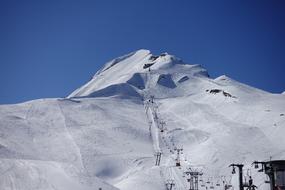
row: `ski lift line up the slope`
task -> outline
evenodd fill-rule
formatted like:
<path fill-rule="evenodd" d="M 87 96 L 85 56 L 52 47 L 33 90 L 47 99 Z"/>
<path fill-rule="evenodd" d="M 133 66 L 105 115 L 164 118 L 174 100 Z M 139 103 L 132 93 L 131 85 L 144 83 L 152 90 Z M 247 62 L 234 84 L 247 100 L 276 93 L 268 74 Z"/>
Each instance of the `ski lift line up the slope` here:
<path fill-rule="evenodd" d="M 150 127 L 150 132 L 154 145 L 155 154 L 156 158 L 156 162 L 155 165 L 159 166 L 162 153 L 162 151 L 160 145 L 160 135 L 159 131 L 163 131 L 161 129 L 159 130 L 159 124 L 163 123 L 164 126 L 165 124 L 165 122 L 161 121 L 159 117 L 158 116 L 157 109 L 158 111 L 158 106 L 154 101 L 154 96 L 150 96 L 150 100 L 149 98 L 145 103 L 145 108 L 147 117 L 149 121 Z M 166 180 L 166 187 L 171 189 L 173 188 L 175 184 L 174 181 L 180 181 L 178 175 L 177 177 L 176 171 L 173 171 L 173 168 L 169 167 L 168 168 L 170 169 L 166 170 L 169 175 L 167 176 L 171 177 L 172 183 L 171 182 L 168 186 L 167 183 L 168 180 L 169 182 L 169 179 L 164 179 Z M 185 189 L 185 187 L 183 183 L 178 183 L 176 182 L 175 190 L 176 189 Z"/>
<path fill-rule="evenodd" d="M 164 159 L 173 160 L 176 164 L 172 166 L 166 163 L 166 167 L 169 168 L 160 174 L 163 175 L 167 175 L 167 177 L 164 177 L 165 183 L 167 189 L 188 189 L 187 184 L 189 185 L 190 190 L 198 190 L 199 188 L 214 189 L 214 186 L 221 187 L 219 180 L 215 183 L 212 181 L 208 183 L 212 184 L 209 187 L 204 184 L 203 185 L 203 181 L 198 179 L 198 176 L 195 177 L 191 174 L 189 179 L 183 180 L 185 176 L 183 173 L 181 164 L 182 160 L 183 148 L 176 145 L 172 137 L 166 138 L 166 133 L 163 133 L 166 129 L 167 131 L 166 124 L 159 116 L 158 111 L 158 105 L 155 100 L 155 96 L 148 91 L 144 95 L 144 104 L 146 116 L 149 121 L 149 131 L 152 138 L 156 159 L 155 165 L 160 167 L 161 157 L 164 151 Z M 145 89 L 150 89 L 151 85 L 149 81 L 151 81 L 151 76 L 153 72 L 149 71 L 146 76 L 148 83 L 146 84 L 147 88 Z M 227 190 L 233 186 L 224 180 L 220 179 L 223 181 L 223 188 Z M 166 159 L 168 150 L 171 154 Z M 189 164 L 185 158 L 185 164 Z M 175 154 L 176 151 L 176 158 L 172 158 Z M 199 187 L 198 181 L 202 182 Z M 160 140 L 165 145 L 160 144 Z M 163 151 L 163 147 L 167 148 Z M 189 167 L 190 172 L 192 167 Z"/>
<path fill-rule="evenodd" d="M 164 132 L 165 129 L 166 131 L 165 122 L 160 119 L 157 112 L 158 110 L 158 106 L 154 100 L 154 96 L 147 92 L 147 96 L 150 98 L 146 100 L 145 105 L 146 114 L 149 121 L 150 126 L 149 131 L 150 129 L 150 134 L 152 138 L 154 145 L 156 159 L 156 163 L 155 165 L 159 166 L 162 152 L 159 142 L 160 138 L 159 130 L 160 128 L 160 132 Z M 170 179 L 168 179 L 166 179 L 166 186 L 168 189 L 172 189 L 176 182 L 175 190 L 176 189 L 186 189 L 186 185 L 182 182 L 181 183 L 181 179 L 178 175 L 175 170 L 177 168 L 169 167 L 168 171 Z M 173 141 L 172 143 L 173 147 L 171 148 L 174 149 L 169 151 L 174 154 L 174 150 L 177 150 L 177 156 L 175 160 L 175 166 L 181 166 L 180 163 L 180 151 L 182 151 L 182 149 L 177 149 Z M 150 79 L 151 77 L 151 72 L 147 73 L 147 78 Z M 166 138 L 163 138 L 166 146 L 170 143 L 166 143 Z M 171 179 L 172 183 L 168 183 L 169 181 Z M 150 84 L 147 84 L 148 87 L 150 87 Z"/>

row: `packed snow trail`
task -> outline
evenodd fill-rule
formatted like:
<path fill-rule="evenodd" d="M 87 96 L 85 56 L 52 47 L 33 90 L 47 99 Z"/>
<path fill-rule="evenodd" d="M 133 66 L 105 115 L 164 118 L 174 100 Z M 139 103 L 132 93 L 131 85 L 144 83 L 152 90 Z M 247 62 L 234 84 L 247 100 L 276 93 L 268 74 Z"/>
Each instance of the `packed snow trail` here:
<path fill-rule="evenodd" d="M 159 139 L 159 128 L 158 128 L 156 119 L 152 116 L 154 115 L 152 104 L 151 106 L 152 103 L 147 103 L 145 107 L 146 111 L 147 117 L 149 120 L 150 128 L 150 132 L 153 142 L 154 151 L 157 153 L 157 152 L 161 152 L 160 144 Z"/>
<path fill-rule="evenodd" d="M 154 99 L 150 99 L 145 101 L 145 104 L 146 114 L 150 124 L 150 132 L 153 142 L 153 144 L 155 152 L 163 152 L 163 161 L 161 165 L 161 174 L 164 179 L 165 183 L 169 180 L 173 180 L 175 184 L 174 188 L 172 189 L 178 190 L 182 190 L 186 189 L 186 184 L 182 182 L 185 180 L 182 176 L 183 175 L 183 171 L 182 167 L 179 167 L 179 168 L 175 166 L 175 159 L 174 150 L 175 146 L 173 142 L 169 142 L 166 144 L 172 144 L 172 148 L 170 150 L 171 150 L 173 154 L 169 153 L 169 150 L 167 150 L 167 145 L 161 146 L 163 145 L 159 142 L 163 142 L 161 138 L 159 125 L 158 123 L 160 122 L 161 118 L 158 117 L 158 113 L 157 111 L 158 106 L 157 105 L 154 101 Z M 166 150 L 161 150 L 163 146 Z M 163 137 L 167 139 L 169 138 Z"/>
<path fill-rule="evenodd" d="M 161 174 L 164 179 L 166 185 L 168 180 L 173 180 L 176 185 L 172 189 L 178 190 L 182 190 L 186 189 L 186 184 L 182 182 L 185 180 L 182 176 L 183 176 L 183 171 L 182 167 L 177 168 L 175 164 L 176 163 L 175 159 L 176 155 L 174 150 L 176 146 L 174 143 L 172 137 L 171 140 L 173 142 L 169 142 L 169 139 L 164 136 L 165 144 L 162 143 L 164 142 L 161 136 L 161 130 L 159 126 L 160 122 L 163 121 L 159 117 L 158 110 L 158 106 L 154 99 L 154 95 L 150 91 L 150 90 L 154 84 L 154 78 L 153 73 L 155 72 L 151 71 L 146 73 L 146 77 L 147 81 L 146 86 L 147 91 L 145 92 L 144 99 L 144 105 L 146 113 L 149 123 L 149 127 L 151 138 L 152 136 L 153 145 L 155 153 L 163 153 L 162 163 L 160 167 L 161 171 Z M 170 148 L 171 154 L 167 148 L 167 144 L 171 144 L 173 146 Z M 161 150 L 164 148 L 166 150 Z"/>
<path fill-rule="evenodd" d="M 147 119 L 148 117 L 149 125 L 150 125 L 149 127 L 151 138 L 152 136 L 153 145 L 155 153 L 161 153 L 160 143 L 159 138 L 159 128 L 157 122 L 158 117 L 153 117 L 156 115 L 157 115 L 154 107 L 157 106 L 154 104 L 153 97 L 151 94 L 150 90 L 152 86 L 152 75 L 151 71 L 146 73 L 146 89 L 147 89 L 144 96 L 144 103 Z"/>
<path fill-rule="evenodd" d="M 160 131 L 159 124 L 159 123 L 164 120 L 160 117 L 158 106 L 158 104 L 152 98 L 151 103 L 151 105 L 152 115 L 151 115 L 156 124 L 157 133 L 158 142 L 160 142 L 160 149 L 163 153 L 163 157 L 161 167 L 161 174 L 164 179 L 165 183 L 167 183 L 167 181 L 172 180 L 175 184 L 173 188 L 171 189 L 180 190 L 184 190 L 188 188 L 189 184 L 186 177 L 185 176 L 184 172 L 189 170 L 190 164 L 188 160 L 182 152 L 183 148 L 183 144 L 177 144 L 174 140 L 173 136 L 169 132 L 167 136 L 166 133 L 167 128 L 164 128 L 163 132 Z M 180 153 L 179 154 L 179 161 L 178 161 L 181 165 L 180 167 L 176 166 L 177 160 L 175 159 L 178 159 L 177 154 L 177 149 L 181 149 Z"/>

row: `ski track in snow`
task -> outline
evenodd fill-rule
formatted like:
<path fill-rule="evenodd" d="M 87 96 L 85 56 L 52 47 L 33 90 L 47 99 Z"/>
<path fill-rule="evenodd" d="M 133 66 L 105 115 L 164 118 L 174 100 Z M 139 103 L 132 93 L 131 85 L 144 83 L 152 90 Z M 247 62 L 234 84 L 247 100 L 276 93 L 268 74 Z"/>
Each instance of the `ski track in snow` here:
<path fill-rule="evenodd" d="M 61 114 L 64 119 L 64 125 L 66 132 L 67 135 L 68 133 L 68 136 L 76 149 L 77 154 L 80 160 L 80 166 L 83 170 L 84 166 L 84 165 L 82 161 L 82 157 L 80 149 L 76 143 L 73 137 L 70 133 L 68 128 L 67 127 L 66 123 L 66 119 L 60 104 L 61 103 L 57 102 L 58 108 L 59 106 L 60 112 Z"/>

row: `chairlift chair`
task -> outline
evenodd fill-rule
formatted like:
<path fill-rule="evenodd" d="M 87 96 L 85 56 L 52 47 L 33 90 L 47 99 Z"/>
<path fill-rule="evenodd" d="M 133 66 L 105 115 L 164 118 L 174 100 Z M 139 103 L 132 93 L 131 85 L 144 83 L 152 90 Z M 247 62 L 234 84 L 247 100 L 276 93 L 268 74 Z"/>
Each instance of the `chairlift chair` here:
<path fill-rule="evenodd" d="M 232 174 L 235 174 L 236 173 L 235 168 L 236 167 L 233 167 L 232 172 Z"/>
<path fill-rule="evenodd" d="M 214 189 L 213 181 L 212 183 L 211 181 L 210 189 Z"/>
<path fill-rule="evenodd" d="M 217 180 L 216 185 L 216 186 L 220 186 L 220 184 L 219 180 Z"/>

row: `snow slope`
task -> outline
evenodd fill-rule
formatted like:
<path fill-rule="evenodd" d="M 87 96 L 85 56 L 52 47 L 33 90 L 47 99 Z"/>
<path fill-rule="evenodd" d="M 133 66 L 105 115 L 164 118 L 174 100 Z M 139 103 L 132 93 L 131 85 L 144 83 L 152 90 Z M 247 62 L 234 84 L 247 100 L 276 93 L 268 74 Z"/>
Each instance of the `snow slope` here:
<path fill-rule="evenodd" d="M 218 182 L 224 176 L 225 181 L 237 187 L 237 175 L 232 175 L 228 165 L 233 162 L 245 164 L 246 175 L 252 174 L 260 190 L 269 188 L 263 183 L 265 176 L 251 168 L 251 162 L 255 160 L 278 159 L 285 159 L 285 141 L 283 137 L 285 132 L 285 98 L 283 94 L 272 94 L 240 83 L 226 76 L 221 76 L 215 79 L 210 78 L 206 70 L 200 66 L 187 64 L 177 57 L 164 53 L 158 56 L 147 50 L 139 50 L 109 62 L 87 83 L 70 94 L 66 99 L 43 99 L 12 105 L 0 105 L 0 188 L 6 190 L 32 190 L 41 189 L 48 190 L 55 189 L 68 190 L 95 189 L 112 190 L 116 189 L 129 190 L 137 189 L 164 190 L 168 182 L 173 181 L 175 184 L 174 189 L 185 189 L 190 187 L 184 172 L 190 168 L 204 171 L 202 184 L 209 180 L 208 187 Z M 184 148 L 179 156 L 181 167 L 176 167 L 177 150 Z M 157 152 L 162 153 L 160 166 L 155 166 Z M 214 189 L 223 189 L 220 185 Z"/>

